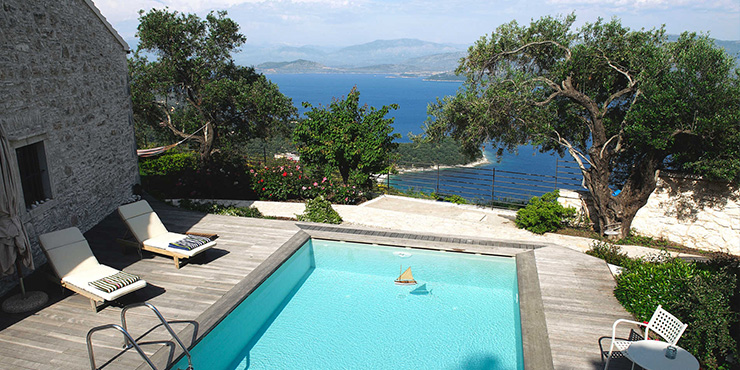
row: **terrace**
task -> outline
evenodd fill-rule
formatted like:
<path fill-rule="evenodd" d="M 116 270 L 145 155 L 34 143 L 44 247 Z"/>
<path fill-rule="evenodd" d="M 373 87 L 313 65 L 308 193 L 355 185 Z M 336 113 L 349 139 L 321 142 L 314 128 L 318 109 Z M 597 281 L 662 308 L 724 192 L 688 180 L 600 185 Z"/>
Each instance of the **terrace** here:
<path fill-rule="evenodd" d="M 610 335 L 612 322 L 617 319 L 629 317 L 613 296 L 614 281 L 604 261 L 562 246 L 545 243 L 536 245 L 498 241 L 490 238 L 402 231 L 354 226 L 329 226 L 282 221 L 199 214 L 152 202 L 153 206 L 168 228 L 174 231 L 212 231 L 219 234 L 218 245 L 178 270 L 174 269 L 171 259 L 144 253 L 143 260 L 131 249 L 125 255 L 113 239 L 125 233 L 125 227 L 116 214 L 111 214 L 85 235 L 98 258 L 102 263 L 140 275 L 149 283 L 148 287 L 123 299 L 122 304 L 147 301 L 156 306 L 177 332 L 183 331 L 195 334 L 181 337 L 188 346 L 218 320 L 214 313 L 229 309 L 221 298 L 243 295 L 244 290 L 259 283 L 285 256 L 282 246 L 302 231 L 318 238 L 440 249 L 462 249 L 469 252 L 527 256 L 518 267 L 529 271 L 530 281 L 520 284 L 521 306 L 526 306 L 523 321 L 526 369 L 546 369 L 550 356 L 555 369 L 599 369 L 603 367 L 599 354 L 598 338 Z M 47 307 L 25 315 L 4 315 L 0 320 L 0 354 L 4 366 L 16 369 L 85 368 L 90 367 L 85 341 L 88 330 L 96 326 L 120 322 L 120 307 L 106 307 L 96 314 L 91 311 L 87 298 L 65 292 L 51 283 L 36 287 L 50 293 L 51 300 Z M 129 329 L 135 338 L 154 328 L 144 336 L 142 348 L 149 355 L 153 355 L 158 368 L 164 369 L 170 357 L 178 353 L 171 338 L 151 312 L 145 309 L 133 309 L 128 315 Z M 96 365 L 105 369 L 148 368 L 136 351 L 121 351 L 122 336 L 116 331 L 101 331 L 94 336 Z M 535 358 L 527 355 L 527 347 L 531 350 Z"/>

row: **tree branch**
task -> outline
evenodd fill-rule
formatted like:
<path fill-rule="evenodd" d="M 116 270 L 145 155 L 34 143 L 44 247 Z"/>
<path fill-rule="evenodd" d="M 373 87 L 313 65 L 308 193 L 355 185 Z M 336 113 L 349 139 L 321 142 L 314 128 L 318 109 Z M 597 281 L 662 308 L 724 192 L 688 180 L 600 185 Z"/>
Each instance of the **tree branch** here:
<path fill-rule="evenodd" d="M 600 52 L 602 57 L 607 63 L 611 68 L 623 75 L 628 79 L 630 88 L 636 84 L 636 83 L 632 78 L 630 74 L 626 71 L 621 69 L 612 63 L 606 55 L 603 50 L 599 49 Z"/>
<path fill-rule="evenodd" d="M 538 46 L 550 44 L 555 46 L 563 50 L 566 54 L 565 61 L 569 61 L 571 57 L 571 53 L 570 49 L 557 42 L 550 40 L 545 40 L 547 41 L 532 42 L 524 45 L 514 50 L 501 52 L 497 54 L 501 56 L 506 56 L 515 54 L 519 53 L 525 49 L 534 46 Z"/>

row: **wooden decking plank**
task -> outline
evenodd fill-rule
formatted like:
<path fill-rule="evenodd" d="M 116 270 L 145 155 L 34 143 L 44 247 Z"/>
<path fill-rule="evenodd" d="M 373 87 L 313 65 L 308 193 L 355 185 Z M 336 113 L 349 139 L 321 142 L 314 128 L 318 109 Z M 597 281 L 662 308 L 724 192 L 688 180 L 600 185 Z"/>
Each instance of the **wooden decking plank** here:
<path fill-rule="evenodd" d="M 125 252 L 114 240 L 125 234 L 125 227 L 115 212 L 85 234 L 100 262 L 142 276 L 151 285 L 123 299 L 123 304 L 146 300 L 155 305 L 169 321 L 186 321 L 175 325 L 175 331 L 180 331 L 211 306 L 301 229 L 294 222 L 198 214 L 154 202 L 152 206 L 168 228 L 174 231 L 216 232 L 219 237 L 214 248 L 184 264 L 180 270 L 175 269 L 171 258 L 144 252 L 142 260 L 132 248 Z M 610 335 L 612 322 L 617 318 L 630 317 L 621 308 L 611 294 L 613 283 L 605 265 L 589 256 L 560 247 L 548 247 L 535 250 L 536 262 L 555 369 L 595 369 L 600 361 L 597 341 L 599 336 Z M 88 299 L 68 293 L 63 297 L 58 293 L 60 288 L 56 288 L 50 305 L 27 317 L 0 317 L 0 347 L 1 367 L 26 369 L 89 368 L 85 336 L 90 328 L 105 324 L 120 323 L 120 307 L 109 306 L 94 314 L 90 309 Z M 389 238 L 403 238 L 406 242 L 423 246 L 440 246 L 456 239 L 466 244 L 459 248 L 489 253 L 504 249 L 507 254 L 523 250 L 509 247 L 502 248 L 476 244 L 468 238 L 395 232 L 354 227 L 347 232 L 360 233 L 366 242 L 388 243 Z M 93 338 L 98 366 L 116 356 L 106 369 L 130 369 L 141 365 L 141 358 L 133 351 L 121 352 L 122 335 L 115 330 L 97 332 Z M 147 308 L 137 308 L 127 313 L 130 330 L 137 336 L 160 323 Z M 146 335 L 145 340 L 169 340 L 169 334 L 161 327 Z M 318 235 L 336 235 L 335 228 L 316 227 Z M 146 354 L 153 354 L 162 345 L 144 345 Z M 189 344 L 190 338 L 181 338 Z"/>

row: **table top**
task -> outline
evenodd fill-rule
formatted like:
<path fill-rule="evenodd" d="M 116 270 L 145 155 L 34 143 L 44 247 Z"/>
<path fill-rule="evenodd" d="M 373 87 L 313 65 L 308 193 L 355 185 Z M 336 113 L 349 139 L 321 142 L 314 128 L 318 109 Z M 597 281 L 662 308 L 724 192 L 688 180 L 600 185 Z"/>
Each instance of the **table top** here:
<path fill-rule="evenodd" d="M 641 340 L 633 343 L 627 348 L 626 353 L 627 357 L 637 364 L 646 369 L 651 370 L 699 370 L 699 363 L 695 357 L 681 347 L 677 346 L 677 354 L 675 359 L 668 359 L 665 355 L 665 351 L 670 343 L 652 340 Z"/>

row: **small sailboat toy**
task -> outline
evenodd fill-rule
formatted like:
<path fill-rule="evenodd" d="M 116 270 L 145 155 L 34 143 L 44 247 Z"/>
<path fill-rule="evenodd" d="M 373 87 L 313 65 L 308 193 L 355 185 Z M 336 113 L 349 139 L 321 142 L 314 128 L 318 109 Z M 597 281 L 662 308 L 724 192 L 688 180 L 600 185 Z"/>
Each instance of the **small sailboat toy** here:
<path fill-rule="evenodd" d="M 414 285 L 418 283 L 414 280 L 412 273 L 411 268 L 412 267 L 409 267 L 404 271 L 403 271 L 395 281 L 395 284 L 400 285 Z M 401 269 L 402 271 L 402 267 L 401 265 Z"/>

